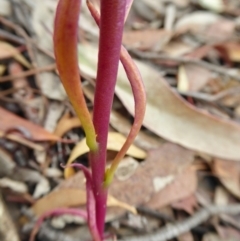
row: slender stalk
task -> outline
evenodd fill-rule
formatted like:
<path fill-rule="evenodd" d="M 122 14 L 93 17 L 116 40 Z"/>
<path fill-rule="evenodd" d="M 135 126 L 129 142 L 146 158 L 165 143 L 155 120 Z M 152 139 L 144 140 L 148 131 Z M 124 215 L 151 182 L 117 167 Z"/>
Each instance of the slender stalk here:
<path fill-rule="evenodd" d="M 88 168 L 83 165 L 79 163 L 73 163 L 73 164 L 65 166 L 64 165 L 60 165 L 64 168 L 72 167 L 76 167 L 82 170 L 86 179 L 86 183 L 87 201 L 87 218 L 89 229 L 93 239 L 93 241 L 101 241 L 101 238 L 97 228 L 96 221 L 96 204 L 94 195 L 93 191 L 92 180 L 92 176 Z"/>
<path fill-rule="evenodd" d="M 101 237 L 103 237 L 104 225 L 106 211 L 107 191 L 103 185 L 105 173 L 106 159 L 106 152 L 108 131 L 110 114 L 112 105 L 118 68 L 124 23 L 126 4 L 126 0 L 101 0 L 101 8 L 100 35 L 99 45 L 98 66 L 95 95 L 93 114 L 93 121 L 95 129 L 97 135 L 98 149 L 95 153 L 90 152 L 90 159 L 92 171 L 93 182 L 93 186 L 96 202 L 96 208 L 97 226 Z"/>
<path fill-rule="evenodd" d="M 132 89 L 134 98 L 135 106 L 135 117 L 133 125 L 129 133 L 126 141 L 123 146 L 114 159 L 110 167 L 107 171 L 105 177 L 105 186 L 109 186 L 113 178 L 115 172 L 119 163 L 126 153 L 131 144 L 132 144 L 140 129 L 143 121 L 146 107 L 146 95 L 145 90 L 141 76 L 139 71 L 136 65 L 127 51 L 123 46 L 121 46 L 120 59 L 126 72 L 128 78 Z M 90 1 L 87 1 L 87 5 L 95 21 L 98 26 L 100 25 L 100 15 L 94 6 Z"/>

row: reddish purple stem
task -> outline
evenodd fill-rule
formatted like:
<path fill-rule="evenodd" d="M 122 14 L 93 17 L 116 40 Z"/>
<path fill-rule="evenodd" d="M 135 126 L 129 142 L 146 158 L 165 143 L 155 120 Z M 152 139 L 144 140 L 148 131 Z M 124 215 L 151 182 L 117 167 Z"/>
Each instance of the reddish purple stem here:
<path fill-rule="evenodd" d="M 65 166 L 64 165 L 60 165 L 64 168 L 71 167 L 76 167 L 82 170 L 86 179 L 86 183 L 87 201 L 87 218 L 89 229 L 93 238 L 94 241 L 101 241 L 101 239 L 97 228 L 96 219 L 96 205 L 95 198 L 93 192 L 92 180 L 92 176 L 88 168 L 83 165 L 79 163 L 73 163 L 73 164 Z"/>
<path fill-rule="evenodd" d="M 97 137 L 97 141 L 99 145 L 98 151 L 94 153 L 90 153 L 90 157 L 93 181 L 93 186 L 96 202 L 96 208 L 97 226 L 101 237 L 103 237 L 104 225 L 106 210 L 107 191 L 103 186 L 104 177 L 105 173 L 107 140 L 109 123 L 110 113 L 111 111 L 118 68 L 122 38 L 124 23 L 126 4 L 126 0 L 101 0 L 101 8 L 100 35 L 98 61 L 98 69 L 97 74 L 95 96 L 93 114 L 93 121 Z"/>

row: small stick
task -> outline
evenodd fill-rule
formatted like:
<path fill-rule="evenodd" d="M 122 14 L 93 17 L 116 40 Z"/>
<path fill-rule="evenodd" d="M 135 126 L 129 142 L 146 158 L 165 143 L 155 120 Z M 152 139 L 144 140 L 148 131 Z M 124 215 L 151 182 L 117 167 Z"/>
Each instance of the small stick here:
<path fill-rule="evenodd" d="M 21 78 L 30 76 L 35 74 L 38 73 L 50 71 L 52 71 L 56 69 L 56 65 L 54 64 L 49 65 L 44 67 L 28 70 L 16 75 L 10 75 L 2 77 L 0 77 L 0 83 L 14 80 Z"/>
<path fill-rule="evenodd" d="M 205 68 L 209 70 L 217 73 L 227 77 L 232 78 L 238 81 L 240 81 L 240 75 L 231 71 L 234 69 L 228 69 L 222 66 L 217 66 L 213 64 L 209 63 L 205 61 L 195 59 L 184 57 L 176 57 L 159 54 L 151 52 L 143 52 L 136 50 L 131 49 L 128 51 L 130 51 L 135 55 L 140 58 L 147 59 L 159 60 L 168 61 L 172 61 L 184 64 L 195 64 Z"/>
<path fill-rule="evenodd" d="M 221 213 L 229 214 L 234 215 L 240 213 L 240 204 L 234 204 L 230 205 L 222 206 L 213 205 L 203 208 L 197 212 L 191 217 L 190 217 L 183 221 L 175 222 L 177 223 L 167 225 L 156 232 L 151 234 L 131 237 L 127 237 L 123 239 L 119 240 L 120 241 L 164 241 L 173 239 L 182 234 L 187 232 L 196 227 L 200 224 L 208 220 L 211 216 L 220 214 Z"/>
<path fill-rule="evenodd" d="M 175 88 L 172 88 L 172 90 L 184 96 L 187 96 L 202 100 L 209 102 L 215 102 L 220 100 L 224 98 L 225 97 L 236 94 L 239 94 L 240 92 L 240 86 L 236 87 L 235 87 L 224 90 L 216 94 L 212 95 L 204 93 L 195 92 L 191 91 L 185 92 L 180 91 Z"/>

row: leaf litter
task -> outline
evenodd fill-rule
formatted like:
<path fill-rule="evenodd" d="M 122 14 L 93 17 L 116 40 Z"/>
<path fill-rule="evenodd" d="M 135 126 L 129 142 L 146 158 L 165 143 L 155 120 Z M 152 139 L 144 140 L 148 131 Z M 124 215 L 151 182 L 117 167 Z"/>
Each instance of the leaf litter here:
<path fill-rule="evenodd" d="M 136 235 L 136 230 L 140 231 L 144 240 L 150 240 L 156 229 L 165 237 L 171 237 L 180 240 L 238 240 L 240 235 L 239 230 L 239 201 L 240 197 L 239 174 L 240 118 L 239 77 L 239 20 L 240 6 L 238 0 L 191 1 L 187 0 L 155 1 L 140 0 L 134 2 L 127 24 L 123 42 L 133 56 L 141 72 L 146 88 L 148 98 L 147 111 L 142 130 L 120 165 L 111 188 L 108 205 L 108 231 L 114 230 L 120 240 L 124 237 L 131 241 Z M 1 191 L 9 209 L 11 205 L 16 205 L 18 219 L 14 218 L 15 225 L 23 225 L 19 220 L 24 220 L 23 230 L 32 223 L 29 218 L 29 210 L 34 217 L 58 207 L 83 207 L 86 203 L 85 180 L 81 172 L 77 172 L 73 169 L 60 169 L 60 163 L 81 162 L 88 167 L 86 146 L 81 125 L 66 97 L 55 70 L 52 46 L 52 23 L 57 2 L 18 0 L 10 3 L 3 1 L 0 13 L 1 28 L 0 35 L 1 82 L 0 93 L 0 146 Z M 120 66 L 109 131 L 108 158 L 109 163 L 120 148 L 130 130 L 134 108 L 131 91 L 124 73 Z M 79 58 L 83 80 L 84 92 L 91 112 L 92 106 L 96 68 L 98 28 L 91 19 L 83 0 L 82 17 L 80 24 Z M 63 216 L 58 232 L 70 240 L 77 240 L 73 233 L 67 232 L 68 226 L 79 231 L 85 224 Z M 39 241 L 61 240 L 55 230 L 48 232 L 50 225 L 47 221 L 40 231 Z M 217 215 L 217 219 L 202 219 L 201 212 L 208 216 Z M 171 219 L 172 231 L 165 231 L 164 226 Z M 22 236 L 24 241 L 28 239 L 29 231 Z M 137 209 L 146 211 L 137 214 Z M 124 214 L 132 211 L 133 216 Z M 220 204 L 222 209 L 216 212 Z M 27 205 L 28 211 L 22 211 Z M 158 56 L 151 58 L 152 53 Z M 156 240 L 162 240 L 159 235 Z"/>

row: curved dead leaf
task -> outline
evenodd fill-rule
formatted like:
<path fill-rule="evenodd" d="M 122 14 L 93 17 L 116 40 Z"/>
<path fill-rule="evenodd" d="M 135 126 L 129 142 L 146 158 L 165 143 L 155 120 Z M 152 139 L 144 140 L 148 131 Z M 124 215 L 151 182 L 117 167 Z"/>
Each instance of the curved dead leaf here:
<path fill-rule="evenodd" d="M 222 184 L 235 196 L 238 198 L 240 198 L 240 185 L 239 181 L 240 173 L 240 166 L 239 162 L 229 161 L 225 160 L 215 159 L 213 163 L 213 170 L 215 175 L 217 175 Z"/>
<path fill-rule="evenodd" d="M 40 216 L 47 212 L 57 208 L 62 208 L 78 206 L 85 205 L 86 203 L 86 194 L 85 190 L 78 189 L 78 188 L 67 189 L 63 188 L 65 189 L 60 189 L 52 192 L 44 197 L 40 199 L 33 205 L 31 209 L 35 215 L 39 217 Z M 135 214 L 137 213 L 136 209 L 132 206 L 120 201 L 113 197 L 114 196 L 109 195 L 108 197 L 107 204 L 108 208 L 113 206 L 122 208 Z"/>
<path fill-rule="evenodd" d="M 240 154 L 239 150 L 240 142 L 240 126 L 233 122 L 220 119 L 197 109 L 193 106 L 189 104 L 172 91 L 165 81 L 156 70 L 140 62 L 136 62 L 141 72 L 145 85 L 147 96 L 147 108 L 143 125 L 154 133 L 166 139 L 179 144 L 185 147 L 214 156 L 235 160 L 240 160 Z M 124 105 L 132 115 L 134 112 L 134 105 L 130 88 L 126 78 L 119 78 L 117 83 L 116 92 Z"/>
<path fill-rule="evenodd" d="M 116 176 L 109 190 L 110 194 L 122 201 L 135 206 L 142 205 L 148 203 L 151 205 L 156 205 L 163 206 L 192 194 L 196 187 L 197 178 L 196 177 L 196 172 L 192 170 L 189 166 L 192 162 L 194 158 L 193 152 L 174 144 L 170 143 L 164 144 L 158 149 L 150 151 L 147 159 L 138 166 L 133 174 L 126 180 L 119 180 Z M 170 197 L 164 196 L 166 193 Z"/>
<path fill-rule="evenodd" d="M 147 96 L 147 107 L 143 125 L 156 134 L 166 139 L 188 148 L 214 156 L 226 159 L 235 160 L 240 160 L 240 154 L 239 150 L 240 142 L 240 126 L 233 122 L 219 119 L 204 112 L 197 109 L 183 100 L 180 96 L 173 92 L 158 71 L 146 64 L 135 60 L 140 71 L 145 85 Z M 133 115 L 134 113 L 134 103 L 130 86 L 126 77 L 124 70 L 120 66 L 119 75 L 116 88 L 116 93 L 128 111 Z M 94 78 L 95 76 L 92 72 L 96 69 L 97 63 L 97 49 L 89 45 L 85 45 L 79 47 L 81 62 L 81 70 L 88 74 Z"/>
<path fill-rule="evenodd" d="M 60 137 L 61 137 L 66 133 L 72 129 L 81 126 L 81 124 L 78 117 L 73 117 L 71 118 L 69 114 L 67 114 L 63 116 L 58 123 L 54 131 L 54 134 Z"/>
<path fill-rule="evenodd" d="M 120 150 L 126 139 L 122 134 L 115 132 L 109 132 L 108 137 L 107 150 L 118 151 Z M 74 148 L 72 151 L 70 156 L 67 162 L 67 165 L 69 165 L 78 157 L 84 154 L 89 152 L 89 149 L 86 143 L 86 139 L 85 138 L 79 142 Z M 136 158 L 143 159 L 146 157 L 146 152 L 142 150 L 134 145 L 131 145 L 126 154 Z M 75 172 L 73 168 L 69 167 L 64 170 L 64 174 L 65 178 L 72 176 Z"/>
<path fill-rule="evenodd" d="M 10 135 L 12 135 L 7 132 L 11 131 L 11 130 L 19 132 L 23 134 L 25 138 L 32 140 L 39 141 L 47 141 L 45 140 L 54 141 L 60 141 L 61 139 L 57 136 L 47 131 L 42 127 L 37 125 L 10 112 L 0 107 L 0 133 L 3 133 L 3 136 L 5 132 Z"/>
<path fill-rule="evenodd" d="M 3 59 L 12 57 L 17 61 L 23 65 L 23 66 L 27 68 L 31 68 L 32 67 L 31 65 L 24 56 L 20 54 L 19 50 L 15 48 L 15 47 L 10 44 L 6 42 L 0 41 L 0 59 Z"/>
<path fill-rule="evenodd" d="M 136 208 L 126 203 L 120 201 L 113 197 L 114 196 L 108 195 L 107 204 L 108 207 L 114 206 L 116 207 L 120 207 L 124 209 L 133 213 L 133 214 L 137 214 L 137 212 Z"/>

